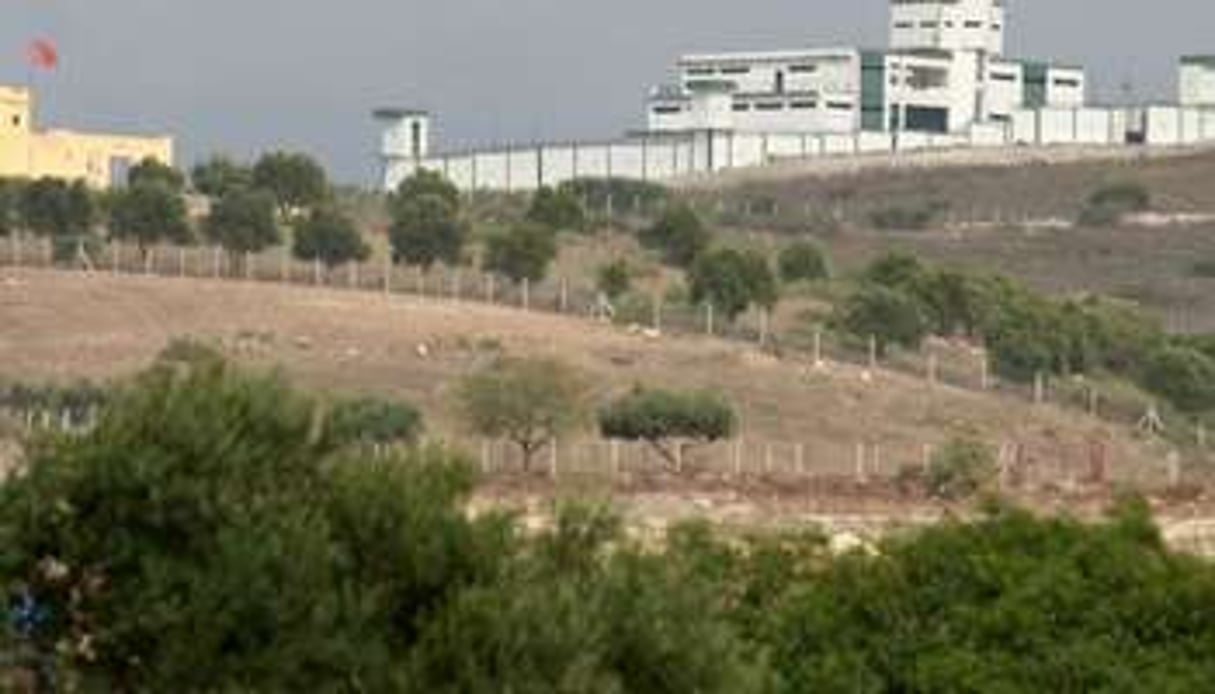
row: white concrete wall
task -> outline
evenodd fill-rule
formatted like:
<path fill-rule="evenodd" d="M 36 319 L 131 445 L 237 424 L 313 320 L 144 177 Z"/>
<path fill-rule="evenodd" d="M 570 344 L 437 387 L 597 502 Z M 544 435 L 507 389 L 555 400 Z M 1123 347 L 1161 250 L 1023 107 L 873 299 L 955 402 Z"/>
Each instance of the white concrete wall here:
<path fill-rule="evenodd" d="M 1179 102 L 1182 107 L 1205 107 L 1215 106 L 1215 58 L 1198 59 L 1184 59 L 1179 69 Z"/>
<path fill-rule="evenodd" d="M 988 123 L 970 127 L 965 134 L 898 133 L 864 132 L 815 134 L 726 132 L 656 135 L 608 143 L 552 144 L 431 157 L 420 162 L 421 167 L 443 172 L 461 189 L 531 191 L 541 184 L 556 185 L 575 178 L 611 176 L 656 181 L 705 172 L 765 165 L 777 160 L 964 147 L 1037 146 L 1063 145 L 1124 146 L 1129 125 L 1142 117 L 1149 145 L 1164 146 L 1215 142 L 1215 108 L 1206 109 L 1153 106 L 1136 113 L 1122 109 L 1064 108 L 1013 111 L 1007 124 Z M 412 159 L 401 159 L 386 172 L 385 185 L 391 189 L 416 169 Z"/>

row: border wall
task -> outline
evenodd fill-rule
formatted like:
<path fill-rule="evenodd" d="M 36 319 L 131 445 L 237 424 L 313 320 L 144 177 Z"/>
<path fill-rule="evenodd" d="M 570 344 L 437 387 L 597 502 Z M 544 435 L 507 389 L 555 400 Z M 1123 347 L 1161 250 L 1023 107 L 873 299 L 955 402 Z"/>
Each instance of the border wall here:
<path fill-rule="evenodd" d="M 644 134 L 607 142 L 535 144 L 437 155 L 415 162 L 401 159 L 391 163 L 385 173 L 385 186 L 391 190 L 418 167 L 441 172 L 462 190 L 529 191 L 579 178 L 618 177 L 649 181 L 663 181 L 733 169 L 763 166 L 779 161 L 947 149 L 1075 145 L 1120 147 L 1135 144 L 1163 147 L 1215 143 L 1215 109 L 1184 108 L 1175 106 L 1152 106 L 1130 109 L 1079 108 L 1016 111 L 1008 122 L 975 125 L 965 134 L 898 133 L 866 132 L 822 134 L 802 133 L 749 133 L 714 131 Z"/>

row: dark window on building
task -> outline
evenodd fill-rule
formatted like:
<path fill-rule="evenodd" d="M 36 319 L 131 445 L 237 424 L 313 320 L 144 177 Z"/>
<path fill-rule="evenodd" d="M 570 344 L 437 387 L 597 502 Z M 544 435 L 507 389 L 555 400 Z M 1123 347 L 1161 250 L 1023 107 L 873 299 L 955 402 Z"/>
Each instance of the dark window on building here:
<path fill-rule="evenodd" d="M 845 102 L 828 102 L 827 105 L 828 108 L 834 110 L 850 110 L 854 107 L 851 103 Z"/>
<path fill-rule="evenodd" d="M 948 109 L 913 106 L 906 106 L 904 110 L 904 130 L 940 133 L 948 132 Z"/>
<path fill-rule="evenodd" d="M 793 101 L 790 105 L 792 109 L 803 110 L 813 109 L 817 108 L 817 102 L 813 101 Z"/>
<path fill-rule="evenodd" d="M 784 104 L 780 102 L 763 102 L 756 104 L 755 109 L 763 111 L 779 111 L 784 109 Z"/>
<path fill-rule="evenodd" d="M 990 77 L 992 81 L 1009 82 L 1016 82 L 1016 75 L 1008 73 L 991 73 Z"/>
<path fill-rule="evenodd" d="M 652 108 L 652 113 L 659 115 L 665 115 L 678 114 L 682 112 L 682 107 L 678 106 L 660 105 Z"/>
<path fill-rule="evenodd" d="M 972 29 L 977 29 L 982 27 L 983 23 L 977 20 L 969 20 L 964 23 L 965 28 Z"/>
<path fill-rule="evenodd" d="M 1080 80 L 1073 78 L 1054 78 L 1053 83 L 1056 87 L 1078 88 L 1080 85 Z"/>
<path fill-rule="evenodd" d="M 747 74 L 750 72 L 750 67 L 744 66 L 727 66 L 721 68 L 721 73 L 726 75 Z"/>
<path fill-rule="evenodd" d="M 817 71 L 818 66 L 815 64 L 796 64 L 789 66 L 788 71 L 791 73 L 812 73 Z"/>
<path fill-rule="evenodd" d="M 739 112 L 743 112 L 750 111 L 751 107 L 749 103 L 735 103 L 732 107 L 734 111 Z"/>
<path fill-rule="evenodd" d="M 13 115 L 11 121 L 12 119 L 12 126 L 20 128 L 22 119 L 20 115 Z"/>
<path fill-rule="evenodd" d="M 693 76 L 707 76 L 716 74 L 716 70 L 710 67 L 693 67 L 687 69 L 687 74 Z"/>

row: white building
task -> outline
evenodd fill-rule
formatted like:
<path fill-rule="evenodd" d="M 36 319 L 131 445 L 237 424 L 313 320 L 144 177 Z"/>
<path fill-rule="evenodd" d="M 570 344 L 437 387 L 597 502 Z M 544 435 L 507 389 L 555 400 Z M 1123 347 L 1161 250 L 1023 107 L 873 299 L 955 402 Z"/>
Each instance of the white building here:
<path fill-rule="evenodd" d="M 1017 109 L 1077 108 L 1085 105 L 1085 72 L 1080 68 L 1004 58 L 1006 15 L 1003 0 L 891 0 L 889 49 L 833 48 L 769 52 L 687 55 L 677 63 L 678 83 L 653 89 L 649 100 L 648 126 L 654 133 L 711 129 L 741 132 L 843 133 L 864 131 L 893 132 L 966 133 L 974 125 L 1009 123 Z"/>
<path fill-rule="evenodd" d="M 1096 146 L 1181 146 L 1215 142 L 1215 56 L 1187 56 L 1179 67 L 1179 104 L 1108 107 L 1087 105 L 1085 71 L 1078 67 L 1006 56 L 1007 0 L 890 0 L 889 47 L 877 51 L 851 47 L 686 55 L 677 62 L 674 83 L 652 89 L 647 100 L 646 128 L 621 139 L 595 142 L 535 143 L 457 152 L 431 152 L 431 117 L 421 111 L 386 109 L 374 113 L 384 127 L 380 150 L 385 190 L 422 168 L 441 172 L 462 190 L 526 191 L 579 178 L 616 177 L 661 181 L 788 159 L 894 153 L 945 148 L 1073 145 Z"/>

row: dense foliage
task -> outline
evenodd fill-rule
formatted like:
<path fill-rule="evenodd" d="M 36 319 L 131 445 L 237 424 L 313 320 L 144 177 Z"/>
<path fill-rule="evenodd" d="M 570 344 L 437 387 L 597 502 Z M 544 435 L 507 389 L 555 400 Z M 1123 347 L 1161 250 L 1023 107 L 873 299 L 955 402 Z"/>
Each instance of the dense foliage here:
<path fill-rule="evenodd" d="M 275 218 L 275 199 L 268 193 L 257 190 L 236 189 L 213 202 L 210 213 L 203 226 L 204 232 L 208 239 L 233 254 L 254 253 L 276 245 L 280 240 L 280 231 Z"/>
<path fill-rule="evenodd" d="M 299 212 L 311 209 L 323 202 L 329 194 L 329 185 L 327 175 L 323 167 L 309 155 L 290 152 L 273 152 L 263 155 L 254 165 L 252 171 L 252 182 L 255 187 L 273 196 L 281 219 L 287 220 Z"/>
<path fill-rule="evenodd" d="M 558 242 L 555 232 L 549 227 L 533 222 L 524 222 L 515 225 L 504 231 L 493 234 L 487 238 L 483 266 L 484 271 L 500 274 L 517 283 L 524 281 L 537 282 L 543 279 L 558 250 Z"/>
<path fill-rule="evenodd" d="M 577 195 L 569 187 L 556 189 L 546 186 L 540 188 L 533 197 L 526 215 L 527 220 L 550 228 L 557 231 L 583 231 L 587 222 L 585 212 Z"/>
<path fill-rule="evenodd" d="M 184 244 L 190 241 L 191 233 L 186 206 L 179 190 L 171 187 L 172 183 L 160 181 L 174 170 L 150 169 L 146 167 L 131 186 L 111 194 L 108 207 L 109 221 L 108 225 L 110 234 L 113 238 L 133 241 L 142 249 L 161 242 Z"/>
<path fill-rule="evenodd" d="M 596 273 L 596 288 L 610 299 L 614 300 L 628 293 L 631 289 L 634 271 L 632 265 L 625 259 L 621 258 L 600 266 Z"/>
<path fill-rule="evenodd" d="M 292 253 L 298 259 L 308 261 L 318 260 L 331 268 L 348 263 L 365 261 L 370 257 L 371 249 L 359 232 L 353 220 L 339 210 L 331 206 L 322 206 L 311 211 L 307 217 L 297 225 L 293 238 Z"/>
<path fill-rule="evenodd" d="M 97 208 L 94 198 L 82 181 L 70 182 L 57 178 L 41 178 L 24 184 L 18 204 L 18 209 L 23 227 L 39 235 L 55 237 L 79 237 L 90 233 L 97 214 Z"/>
<path fill-rule="evenodd" d="M 237 191 L 250 189 L 253 185 L 253 174 L 251 169 L 223 155 L 218 155 L 194 165 L 190 173 L 190 180 L 195 191 L 211 198 L 220 198 Z"/>
<path fill-rule="evenodd" d="M 791 244 L 782 249 L 778 256 L 777 262 L 780 278 L 783 282 L 790 283 L 801 281 L 815 281 L 828 279 L 830 274 L 826 257 L 823 251 L 817 244 L 807 241 L 799 241 Z"/>
<path fill-rule="evenodd" d="M 320 404 L 273 376 L 242 373 L 185 344 L 174 351 L 190 358 L 166 361 L 116 393 L 91 432 L 37 442 L 23 471 L 0 487 L 0 583 L 7 594 L 8 616 L 0 624 L 0 676 L 15 658 L 54 674 L 64 691 L 621 692 L 746 694 L 1131 691 L 1202 692 L 1215 674 L 1215 567 L 1168 551 L 1142 503 L 1124 503 L 1108 521 L 1084 523 L 991 506 L 973 521 L 949 521 L 838 556 L 818 534 L 717 537 L 707 526 L 674 526 L 661 546 L 632 540 L 612 515 L 591 508 L 559 508 L 549 528 L 526 533 L 506 517 L 464 512 L 473 477 L 460 457 L 432 448 L 381 458 L 362 457 Z M 983 457 L 959 443 L 947 458 L 972 461 Z"/>
<path fill-rule="evenodd" d="M 174 167 L 151 158 L 140 161 L 127 171 L 127 186 L 134 187 L 156 185 L 161 186 L 176 194 L 180 194 L 184 190 L 186 181 L 183 173 Z"/>
<path fill-rule="evenodd" d="M 7 178 L 0 178 L 0 237 L 7 236 L 21 227 L 20 201 L 23 193 L 25 182 L 17 179 Z"/>
<path fill-rule="evenodd" d="M 337 440 L 364 445 L 386 445 L 415 443 L 424 431 L 424 418 L 418 409 L 407 403 L 365 397 L 337 402 L 329 417 L 331 433 Z"/>
<path fill-rule="evenodd" d="M 404 180 L 389 200 L 389 209 L 392 220 L 389 234 L 394 261 L 428 268 L 438 262 L 457 264 L 469 232 L 468 224 L 461 218 L 459 193 L 455 186 L 438 174 L 427 171 L 422 171 Z"/>
<path fill-rule="evenodd" d="M 732 437 L 737 429 L 737 415 L 728 401 L 721 394 L 705 391 L 692 391 L 688 392 L 637 388 L 601 409 L 598 416 L 600 432 L 605 438 L 647 442 L 672 464 L 679 458 L 671 446 L 687 443 L 708 443 Z"/>
<path fill-rule="evenodd" d="M 675 205 L 666 209 L 660 217 L 650 226 L 640 232 L 638 238 L 642 245 L 661 254 L 665 262 L 673 266 L 687 268 L 709 245 L 711 236 L 694 210 L 686 205 Z"/>
<path fill-rule="evenodd" d="M 1105 186 L 1094 191 L 1087 199 L 1078 219 L 1078 225 L 1092 227 L 1117 226 L 1127 214 L 1149 210 L 1151 206 L 1151 195 L 1148 189 L 1139 183 L 1131 182 L 1123 182 Z"/>
<path fill-rule="evenodd" d="M 691 299 L 695 302 L 709 304 L 724 318 L 731 321 L 753 305 L 770 309 L 775 305 L 779 297 L 777 284 L 766 259 L 762 254 L 751 250 L 741 251 L 730 248 L 721 248 L 700 254 L 688 272 Z"/>
<path fill-rule="evenodd" d="M 618 177 L 585 177 L 562 183 L 558 190 L 570 194 L 588 208 L 595 210 L 652 210 L 666 203 L 669 197 L 667 189 L 655 183 Z"/>

